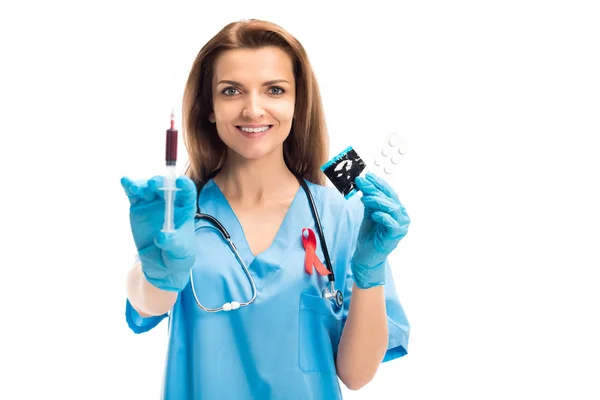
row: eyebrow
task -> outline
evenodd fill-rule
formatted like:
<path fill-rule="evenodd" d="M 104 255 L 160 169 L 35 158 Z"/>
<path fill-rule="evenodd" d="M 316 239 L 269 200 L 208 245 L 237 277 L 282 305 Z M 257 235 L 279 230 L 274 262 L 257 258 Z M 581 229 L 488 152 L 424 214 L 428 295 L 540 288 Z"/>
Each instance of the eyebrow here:
<path fill-rule="evenodd" d="M 269 81 L 263 83 L 263 86 L 269 86 L 277 83 L 281 83 L 284 82 L 289 84 L 288 80 L 282 79 L 278 79 Z M 235 81 L 229 80 L 222 80 L 217 83 L 217 85 L 222 84 L 229 84 L 231 85 L 243 87 L 244 86 L 240 83 Z"/>

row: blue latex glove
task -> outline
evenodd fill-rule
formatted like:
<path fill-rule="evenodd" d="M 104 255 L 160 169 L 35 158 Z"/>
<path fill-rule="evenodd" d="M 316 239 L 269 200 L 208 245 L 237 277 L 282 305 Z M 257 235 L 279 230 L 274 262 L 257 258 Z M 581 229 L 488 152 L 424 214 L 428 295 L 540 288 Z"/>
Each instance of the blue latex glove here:
<path fill-rule="evenodd" d="M 385 284 L 385 262 L 387 257 L 397 246 L 400 241 L 407 233 L 410 222 L 409 216 L 393 190 L 384 180 L 371 173 L 367 173 L 365 177 L 360 176 L 355 179 L 356 186 L 363 193 L 362 200 L 365 208 L 364 215 L 358 234 L 356 248 L 351 261 L 351 269 L 354 276 L 354 281 L 359 288 L 364 289 Z"/>
<path fill-rule="evenodd" d="M 194 224 L 194 218 L 196 210 L 196 188 L 192 180 L 185 176 L 177 177 L 175 186 L 182 190 L 175 191 L 174 214 L 174 232 L 168 233 L 161 232 L 163 226 L 165 209 L 164 194 L 159 188 L 163 186 L 164 177 L 157 176 L 147 181 L 133 181 L 126 177 L 121 178 L 121 183 L 130 201 L 130 223 L 133 237 L 141 263 L 142 270 L 147 280 L 155 286 L 163 290 L 179 292 L 186 286 L 189 281 L 191 268 L 195 261 L 195 254 L 193 250 Z"/>

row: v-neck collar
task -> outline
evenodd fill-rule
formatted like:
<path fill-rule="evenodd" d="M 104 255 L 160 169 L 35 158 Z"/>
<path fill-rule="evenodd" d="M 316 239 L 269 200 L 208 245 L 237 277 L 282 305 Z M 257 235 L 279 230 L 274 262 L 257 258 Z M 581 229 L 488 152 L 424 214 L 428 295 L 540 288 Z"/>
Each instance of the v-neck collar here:
<path fill-rule="evenodd" d="M 269 281 L 272 275 L 279 267 L 295 246 L 301 246 L 302 229 L 313 220 L 308 200 L 301 185 L 299 187 L 291 203 L 273 240 L 267 249 L 256 255 L 252 253 L 241 224 L 229 202 L 215 182 L 211 179 L 204 185 L 200 199 L 201 210 L 217 218 L 229 233 L 232 241 L 256 282 L 257 290 L 261 290 L 264 285 Z"/>
<path fill-rule="evenodd" d="M 238 231 L 240 238 L 240 243 L 243 243 L 244 248 L 249 252 L 253 259 L 264 257 L 273 250 L 281 250 L 280 246 L 277 245 L 282 239 L 281 237 L 287 226 L 291 218 L 290 215 L 293 211 L 296 202 L 297 202 L 300 192 L 303 192 L 302 187 L 300 186 L 293 198 L 275 235 L 271 243 L 267 249 L 257 254 L 253 254 L 242 225 L 231 205 L 224 194 L 215 182 L 211 181 L 215 187 L 217 192 L 221 199 L 227 207 L 232 217 L 236 222 L 236 230 Z M 272 248 L 277 247 L 277 249 Z"/>

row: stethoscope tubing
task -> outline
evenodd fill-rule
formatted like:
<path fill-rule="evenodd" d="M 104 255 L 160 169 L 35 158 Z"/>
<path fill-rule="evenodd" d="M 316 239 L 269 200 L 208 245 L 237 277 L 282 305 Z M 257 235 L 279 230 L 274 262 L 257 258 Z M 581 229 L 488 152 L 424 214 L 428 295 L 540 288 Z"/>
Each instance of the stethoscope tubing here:
<path fill-rule="evenodd" d="M 211 308 L 203 306 L 200 302 L 195 291 L 193 275 L 193 270 L 190 268 L 190 283 L 194 299 L 199 308 L 200 308 L 204 311 L 209 312 L 229 311 L 229 310 L 247 306 L 253 303 L 256 298 L 256 285 L 246 265 L 242 259 L 235 245 L 231 239 L 229 234 L 226 229 L 222 226 L 216 218 L 206 214 L 196 213 L 196 219 L 207 219 L 216 224 L 216 226 L 205 226 L 205 228 L 211 228 L 219 231 L 235 255 L 238 261 L 242 267 L 251 285 L 252 291 L 252 298 L 245 302 L 226 302 L 223 306 L 216 308 Z M 195 232 L 202 228 L 203 227 L 197 227 Z"/>
<path fill-rule="evenodd" d="M 232 301 L 225 303 L 222 307 L 212 308 L 203 306 L 198 299 L 195 289 L 192 269 L 190 269 L 190 282 L 192 291 L 195 301 L 199 308 L 207 312 L 229 311 L 248 306 L 254 302 L 256 298 L 256 286 L 247 266 L 242 259 L 228 232 L 218 219 L 210 215 L 201 213 L 199 209 L 199 203 L 197 199 L 198 211 L 195 216 L 196 220 L 200 220 L 204 219 L 210 221 L 211 225 L 205 226 L 219 231 L 222 236 L 232 250 L 243 269 L 252 287 L 252 296 L 250 300 L 243 302 Z M 332 301 L 340 308 L 343 304 L 343 296 L 341 291 L 335 289 L 335 277 L 318 212 L 313 198 L 311 192 L 303 178 L 294 172 L 308 199 L 322 247 L 326 268 L 331 272 L 328 274 L 329 284 L 329 290 L 325 287 L 322 294 L 323 297 Z M 195 232 L 202 228 L 203 227 L 196 227 Z M 198 197 L 201 191 L 198 190 Z"/>

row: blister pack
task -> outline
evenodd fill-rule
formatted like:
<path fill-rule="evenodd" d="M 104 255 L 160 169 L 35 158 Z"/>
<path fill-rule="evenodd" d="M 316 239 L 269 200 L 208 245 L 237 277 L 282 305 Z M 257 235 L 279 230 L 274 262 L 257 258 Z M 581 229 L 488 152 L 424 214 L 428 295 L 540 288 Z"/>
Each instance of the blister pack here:
<path fill-rule="evenodd" d="M 372 165 L 369 166 L 369 170 L 375 170 L 379 169 L 388 175 L 395 173 L 398 169 L 408 151 L 408 141 L 398 134 L 392 133 L 386 137 L 382 142 L 379 150 L 375 155 Z"/>

